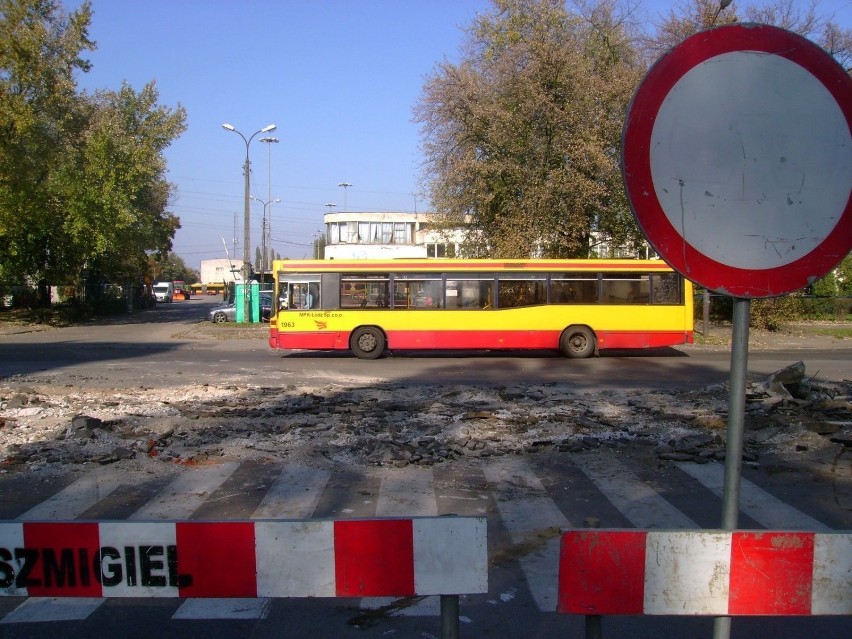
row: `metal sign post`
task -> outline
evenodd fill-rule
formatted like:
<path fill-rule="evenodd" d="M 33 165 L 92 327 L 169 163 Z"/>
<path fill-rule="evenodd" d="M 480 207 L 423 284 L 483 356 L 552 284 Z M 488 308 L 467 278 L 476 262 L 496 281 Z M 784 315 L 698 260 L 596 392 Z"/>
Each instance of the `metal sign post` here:
<path fill-rule="evenodd" d="M 708 289 L 735 298 L 722 528 L 735 531 L 738 522 L 751 299 L 780 296 L 807 287 L 833 269 L 852 250 L 852 78 L 824 50 L 796 34 L 766 25 L 737 23 L 694 34 L 657 61 L 640 84 L 629 108 L 623 135 L 622 170 L 629 201 L 638 224 L 659 254 L 682 275 Z M 728 639 L 731 617 L 718 617 L 714 627 L 714 639 Z"/>
<path fill-rule="evenodd" d="M 748 344 L 750 317 L 750 300 L 746 298 L 735 298 L 734 302 L 731 361 L 724 482 L 721 526 L 723 530 L 734 531 L 738 526 L 739 504 L 743 445 L 744 439 L 744 421 L 748 355 Z M 728 639 L 730 635 L 731 617 L 715 617 L 714 622 L 714 630 L 713 639 Z"/>

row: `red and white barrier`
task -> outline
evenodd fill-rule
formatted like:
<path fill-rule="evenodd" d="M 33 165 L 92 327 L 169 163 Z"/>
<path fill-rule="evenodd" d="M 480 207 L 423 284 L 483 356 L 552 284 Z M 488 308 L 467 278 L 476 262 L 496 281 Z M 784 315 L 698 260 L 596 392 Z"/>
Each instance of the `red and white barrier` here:
<path fill-rule="evenodd" d="M 486 519 L 475 517 L 418 518 L 323 521 L 153 522 L 0 522 L 0 596 L 90 597 L 353 597 L 475 594 L 487 592 Z"/>
<path fill-rule="evenodd" d="M 563 532 L 560 552 L 558 612 L 587 615 L 700 615 L 723 616 L 773 615 L 852 615 L 852 534 L 766 531 L 657 531 L 584 529 Z"/>

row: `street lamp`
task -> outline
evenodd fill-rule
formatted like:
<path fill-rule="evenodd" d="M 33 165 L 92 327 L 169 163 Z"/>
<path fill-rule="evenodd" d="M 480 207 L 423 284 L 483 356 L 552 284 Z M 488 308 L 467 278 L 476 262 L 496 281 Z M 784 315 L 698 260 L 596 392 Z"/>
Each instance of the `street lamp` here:
<path fill-rule="evenodd" d="M 255 132 L 248 139 L 231 124 L 225 123 L 221 125 L 226 130 L 239 134 L 245 143 L 246 153 L 244 168 L 244 246 L 243 269 L 244 298 L 243 302 L 244 314 L 244 321 L 248 322 L 250 317 L 249 298 L 249 280 L 251 272 L 250 255 L 250 172 L 249 145 L 253 138 L 260 133 L 266 133 L 277 129 L 276 124 L 271 124 Z"/>
<path fill-rule="evenodd" d="M 268 153 L 268 184 L 267 201 L 271 201 L 271 144 L 276 144 L 280 142 L 279 138 L 270 136 L 266 136 L 258 139 L 258 141 L 267 145 Z M 265 231 L 262 244 L 263 264 L 264 269 L 266 268 L 267 258 L 266 260 L 267 249 L 271 249 L 271 210 L 269 217 L 264 219 L 264 223 L 263 227 Z"/>
<path fill-rule="evenodd" d="M 343 182 L 338 184 L 339 187 L 343 187 L 344 191 L 344 212 L 348 212 L 347 197 L 346 198 L 348 188 L 353 186 L 353 184 L 347 182 Z"/>
<path fill-rule="evenodd" d="M 321 240 L 324 236 L 323 230 L 319 229 L 315 229 L 313 236 L 313 259 L 320 259 Z"/>
<path fill-rule="evenodd" d="M 251 196 L 251 199 L 255 200 L 263 205 L 262 232 L 261 265 L 261 277 L 267 271 L 267 248 L 268 250 L 267 235 L 268 230 L 267 223 L 267 219 L 271 219 L 271 213 L 267 217 L 267 206 L 270 206 L 274 203 L 280 203 L 282 199 L 278 198 L 265 201 L 257 197 Z"/>
<path fill-rule="evenodd" d="M 711 26 L 715 25 L 716 21 L 718 18 L 721 12 L 725 9 L 731 4 L 733 0 L 719 0 L 719 6 L 711 22 Z"/>

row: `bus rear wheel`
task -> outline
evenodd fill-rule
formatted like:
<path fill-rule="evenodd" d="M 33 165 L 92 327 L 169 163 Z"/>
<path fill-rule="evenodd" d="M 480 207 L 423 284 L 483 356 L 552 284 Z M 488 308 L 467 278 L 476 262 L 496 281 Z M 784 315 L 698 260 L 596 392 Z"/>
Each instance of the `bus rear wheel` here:
<path fill-rule="evenodd" d="M 376 327 L 361 327 L 353 331 L 350 341 L 350 345 L 351 349 L 356 356 L 361 359 L 376 359 L 380 357 L 385 349 L 385 337 L 381 330 Z"/>
<path fill-rule="evenodd" d="M 560 351 L 567 357 L 575 359 L 586 358 L 590 357 L 594 354 L 596 346 L 596 339 L 594 334 L 588 327 L 582 326 L 571 326 L 564 331 L 560 339 Z"/>

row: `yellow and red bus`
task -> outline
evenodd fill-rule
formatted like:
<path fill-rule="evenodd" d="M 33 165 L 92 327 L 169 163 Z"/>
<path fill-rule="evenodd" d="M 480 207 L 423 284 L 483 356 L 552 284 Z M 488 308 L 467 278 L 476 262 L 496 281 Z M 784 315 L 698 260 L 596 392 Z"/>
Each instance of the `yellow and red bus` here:
<path fill-rule="evenodd" d="M 274 262 L 276 311 L 270 321 L 269 345 L 276 349 L 351 350 L 359 359 L 377 359 L 385 350 L 424 349 L 557 349 L 570 358 L 590 357 L 600 349 L 650 348 L 693 343 L 693 294 L 691 284 L 660 260 L 565 260 L 543 259 L 517 260 L 399 259 L 395 260 L 286 260 Z"/>

